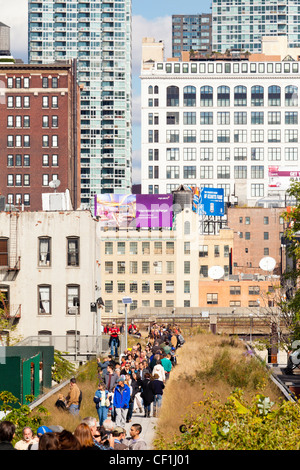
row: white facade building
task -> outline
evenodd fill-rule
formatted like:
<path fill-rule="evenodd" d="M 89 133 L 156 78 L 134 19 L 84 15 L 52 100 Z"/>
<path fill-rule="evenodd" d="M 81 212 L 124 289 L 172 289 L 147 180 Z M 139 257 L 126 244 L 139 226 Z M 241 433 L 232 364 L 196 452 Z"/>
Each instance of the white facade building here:
<path fill-rule="evenodd" d="M 17 325 L 17 336 L 22 339 L 43 334 L 64 336 L 74 334 L 75 329 L 79 335 L 96 335 L 95 314 L 90 311 L 90 303 L 95 302 L 100 295 L 100 283 L 99 238 L 97 232 L 97 223 L 91 216 L 89 211 L 42 211 L 40 212 L 0 212 L 0 291 L 4 296 L 4 303 L 10 317 Z"/>
<path fill-rule="evenodd" d="M 169 193 L 174 190 L 181 184 L 203 187 L 224 188 L 225 196 L 236 195 L 240 204 L 255 205 L 259 199 L 269 196 L 279 196 L 284 198 L 284 192 L 270 187 L 269 167 L 281 167 L 298 170 L 299 122 L 298 116 L 299 112 L 298 92 L 299 80 L 299 63 L 295 61 L 287 62 L 254 62 L 246 60 L 171 62 L 157 62 L 141 71 L 142 143 L 142 193 Z"/>

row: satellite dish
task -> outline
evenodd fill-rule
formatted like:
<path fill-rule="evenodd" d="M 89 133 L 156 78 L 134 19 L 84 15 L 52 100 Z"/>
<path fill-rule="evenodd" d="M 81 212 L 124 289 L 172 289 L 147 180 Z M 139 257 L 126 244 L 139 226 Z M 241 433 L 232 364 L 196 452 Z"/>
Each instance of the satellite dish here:
<path fill-rule="evenodd" d="M 276 262 L 274 258 L 270 257 L 265 257 L 261 259 L 259 263 L 260 268 L 265 271 L 273 271 L 274 267 L 275 269 Z"/>
<path fill-rule="evenodd" d="M 57 179 L 55 180 L 50 181 L 49 186 L 50 187 L 54 189 L 57 189 L 60 185 L 60 183 L 61 185 L 60 180 Z"/>
<path fill-rule="evenodd" d="M 224 275 L 224 269 L 220 266 L 212 266 L 208 271 L 208 276 L 213 279 L 219 279 L 223 277 Z"/>

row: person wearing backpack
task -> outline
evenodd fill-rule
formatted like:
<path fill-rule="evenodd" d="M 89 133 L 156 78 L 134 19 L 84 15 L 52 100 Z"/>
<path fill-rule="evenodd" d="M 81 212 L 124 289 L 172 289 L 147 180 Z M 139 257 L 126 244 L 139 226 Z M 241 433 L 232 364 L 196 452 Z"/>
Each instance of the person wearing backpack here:
<path fill-rule="evenodd" d="M 80 396 L 81 394 L 79 389 L 76 383 L 76 379 L 75 378 L 71 378 L 70 383 L 70 387 L 69 392 L 66 398 L 67 403 L 66 406 L 70 413 L 74 415 L 78 415 L 79 414 L 80 402 Z"/>

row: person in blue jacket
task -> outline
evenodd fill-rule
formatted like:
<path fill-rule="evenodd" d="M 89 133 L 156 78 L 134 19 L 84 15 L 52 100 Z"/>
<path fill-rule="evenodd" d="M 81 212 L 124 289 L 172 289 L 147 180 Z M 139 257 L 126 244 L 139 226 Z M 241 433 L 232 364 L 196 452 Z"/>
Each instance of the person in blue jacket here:
<path fill-rule="evenodd" d="M 110 405 L 109 400 L 109 394 L 108 390 L 105 389 L 105 385 L 102 383 L 100 383 L 97 391 L 95 392 L 94 401 L 96 405 L 96 409 L 98 414 L 99 421 L 99 425 L 100 427 L 107 418 Z"/>
<path fill-rule="evenodd" d="M 125 427 L 127 412 L 128 412 L 130 397 L 130 390 L 129 386 L 125 382 L 125 378 L 121 375 L 118 380 L 117 386 L 115 387 L 113 403 L 114 408 L 115 412 L 115 426 Z"/>

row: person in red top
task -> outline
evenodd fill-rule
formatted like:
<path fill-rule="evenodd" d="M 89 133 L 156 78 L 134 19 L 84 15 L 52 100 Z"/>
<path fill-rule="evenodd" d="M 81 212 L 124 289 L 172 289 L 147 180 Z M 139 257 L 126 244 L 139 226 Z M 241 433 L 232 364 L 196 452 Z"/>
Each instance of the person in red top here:
<path fill-rule="evenodd" d="M 119 336 L 120 332 L 119 328 L 117 327 L 115 322 L 112 322 L 112 326 L 109 330 L 110 337 L 109 344 L 109 345 L 111 349 L 111 355 L 117 357 L 118 357 L 118 348 L 120 344 L 119 340 Z M 115 354 L 112 353 L 116 352 L 115 353 Z"/>

